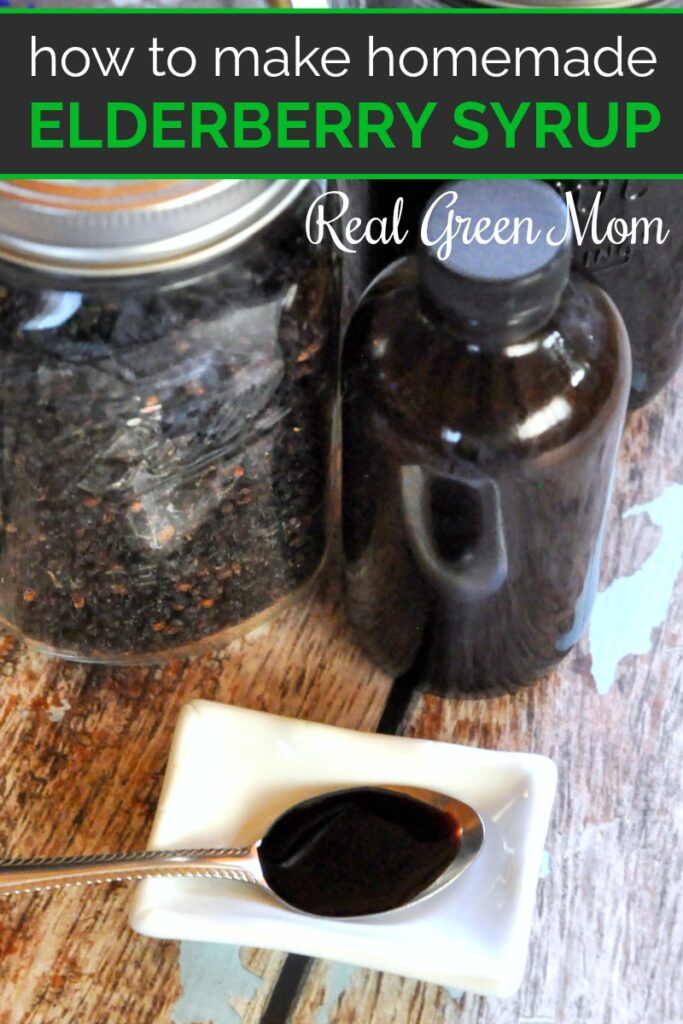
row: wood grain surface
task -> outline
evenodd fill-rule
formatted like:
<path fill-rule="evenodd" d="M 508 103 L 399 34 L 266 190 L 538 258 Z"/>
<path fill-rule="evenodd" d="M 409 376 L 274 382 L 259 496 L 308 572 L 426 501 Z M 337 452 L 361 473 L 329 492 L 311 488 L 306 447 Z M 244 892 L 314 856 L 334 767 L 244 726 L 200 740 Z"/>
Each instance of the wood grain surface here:
<path fill-rule="evenodd" d="M 683 849 L 680 802 L 683 662 L 683 375 L 654 404 L 629 419 L 603 564 L 602 590 L 590 632 L 554 675 L 515 697 L 459 702 L 424 695 L 416 699 L 403 725 L 409 735 L 548 754 L 558 762 L 560 781 L 538 893 L 527 971 L 520 994 L 508 1001 L 490 1000 L 328 962 L 300 964 L 303 981 L 284 1019 L 273 1017 L 272 991 L 281 983 L 284 954 L 148 940 L 129 931 L 126 918 L 130 890 L 118 885 L 4 899 L 0 915 L 0 1024 L 274 1024 L 543 1024 L 678 1024 L 683 1021 L 681 869 Z M 0 848 L 7 857 L 132 850 L 145 846 L 177 713 L 186 700 L 197 696 L 368 730 L 378 727 L 392 682 L 366 662 L 345 629 L 333 573 L 305 603 L 225 650 L 155 669 L 84 667 L 41 657 L 8 638 L 1 641 L 0 750 Z"/>

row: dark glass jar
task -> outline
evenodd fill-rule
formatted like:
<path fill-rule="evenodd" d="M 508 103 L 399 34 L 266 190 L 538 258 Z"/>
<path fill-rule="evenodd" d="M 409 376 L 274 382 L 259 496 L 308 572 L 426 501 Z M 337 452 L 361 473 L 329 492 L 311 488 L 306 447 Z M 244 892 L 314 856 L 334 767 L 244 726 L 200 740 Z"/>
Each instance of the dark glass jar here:
<path fill-rule="evenodd" d="M 310 245 L 304 229 L 306 211 L 319 190 L 306 182 L 225 181 L 204 183 L 150 182 L 3 183 L 0 191 L 0 411 L 2 454 L 0 481 L 0 615 L 5 624 L 45 650 L 84 660 L 136 661 L 192 651 L 243 632 L 279 609 L 314 578 L 325 551 L 325 497 L 337 352 L 338 296 L 336 258 L 328 247 Z"/>
<path fill-rule="evenodd" d="M 630 404 L 633 409 L 647 403 L 666 385 L 683 361 L 683 183 L 678 181 L 652 180 L 609 181 L 605 180 L 555 181 L 556 188 L 564 195 L 571 193 L 581 229 L 586 231 L 585 238 L 574 246 L 574 265 L 602 287 L 615 302 L 625 321 L 632 349 L 633 377 Z M 608 224 L 617 217 L 631 224 L 635 218 L 660 218 L 669 235 L 664 244 L 656 244 L 653 237 L 647 241 L 641 228 L 636 233 L 636 240 L 615 244 L 604 238 Z"/>
<path fill-rule="evenodd" d="M 343 532 L 348 610 L 359 639 L 368 652 L 392 675 L 419 667 L 426 686 L 440 693 L 489 694 L 512 690 L 545 674 L 571 648 L 587 622 L 597 585 L 601 545 L 630 381 L 630 356 L 623 322 L 604 292 L 569 271 L 570 244 L 467 245 L 456 239 L 449 257 L 440 262 L 431 244 L 388 268 L 366 292 L 346 334 L 342 358 Z M 542 232 L 564 233 L 566 207 L 544 184 L 533 182 L 462 182 L 457 184 L 457 212 L 466 218 L 530 216 Z M 428 218 L 432 227 L 452 209 L 447 193 Z"/>

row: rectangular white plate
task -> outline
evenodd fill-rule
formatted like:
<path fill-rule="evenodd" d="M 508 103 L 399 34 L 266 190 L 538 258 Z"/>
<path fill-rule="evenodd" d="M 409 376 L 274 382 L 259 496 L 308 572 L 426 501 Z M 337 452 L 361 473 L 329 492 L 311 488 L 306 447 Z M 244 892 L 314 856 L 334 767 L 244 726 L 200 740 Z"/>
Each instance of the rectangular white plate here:
<path fill-rule="evenodd" d="M 278 904 L 256 886 L 223 880 L 179 879 L 147 880 L 138 886 L 130 915 L 131 926 L 140 933 L 157 938 L 211 941 L 283 950 L 346 962 L 487 995 L 513 995 L 522 981 L 543 847 L 556 785 L 556 765 L 541 755 L 481 750 L 447 743 L 357 732 L 199 700 L 184 706 L 178 722 L 150 840 L 150 848 L 167 849 L 246 845 L 263 835 L 272 820 L 294 802 L 323 791 L 351 785 L 392 783 L 432 788 L 459 797 L 480 811 L 487 831 L 483 851 L 470 869 L 447 889 L 417 906 L 372 920 L 344 922 L 301 915 Z"/>

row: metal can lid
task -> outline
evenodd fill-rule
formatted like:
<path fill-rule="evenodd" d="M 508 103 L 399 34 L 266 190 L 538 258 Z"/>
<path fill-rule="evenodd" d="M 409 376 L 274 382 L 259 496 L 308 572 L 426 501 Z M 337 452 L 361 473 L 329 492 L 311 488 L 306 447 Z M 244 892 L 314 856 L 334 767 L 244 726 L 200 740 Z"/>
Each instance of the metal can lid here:
<path fill-rule="evenodd" d="M 207 180 L 127 179 L 0 180 L 0 258 L 29 266 L 72 274 L 115 276 L 155 271 L 195 264 L 240 245 L 278 217 L 308 185 L 308 179 L 289 180 L 235 179 Z"/>

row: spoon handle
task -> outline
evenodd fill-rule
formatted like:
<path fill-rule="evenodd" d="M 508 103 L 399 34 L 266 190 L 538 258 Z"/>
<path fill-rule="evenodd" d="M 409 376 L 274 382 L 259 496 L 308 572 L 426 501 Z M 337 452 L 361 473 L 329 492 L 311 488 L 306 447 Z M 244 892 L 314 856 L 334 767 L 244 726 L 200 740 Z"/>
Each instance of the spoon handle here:
<path fill-rule="evenodd" d="M 255 846 L 238 848 L 199 850 L 149 851 L 127 855 L 98 855 L 94 856 L 0 860 L 0 896 L 79 885 L 116 881 L 132 881 L 152 877 L 200 877 L 228 879 L 256 883 L 260 874 Z"/>

